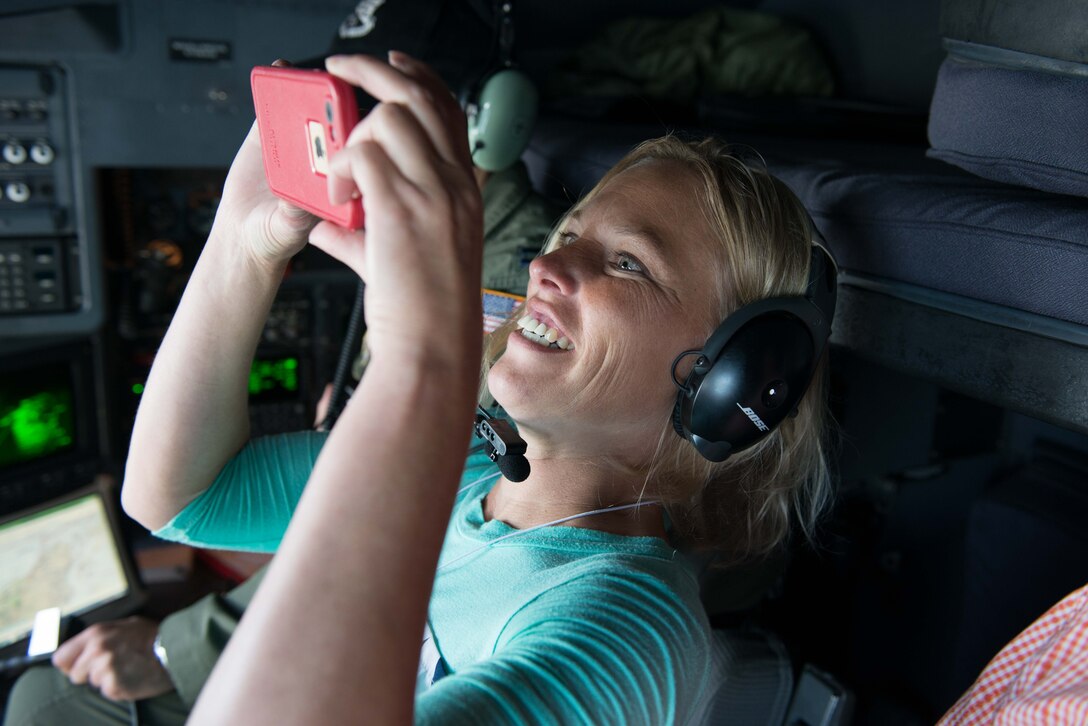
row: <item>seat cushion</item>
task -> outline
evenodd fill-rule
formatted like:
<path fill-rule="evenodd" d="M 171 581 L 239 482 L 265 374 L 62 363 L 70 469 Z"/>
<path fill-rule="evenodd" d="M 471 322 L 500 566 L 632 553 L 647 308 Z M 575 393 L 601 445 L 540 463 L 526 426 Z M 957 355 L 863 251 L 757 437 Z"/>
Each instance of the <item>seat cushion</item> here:
<path fill-rule="evenodd" d="M 730 141 L 751 147 L 761 153 L 769 169 L 787 183 L 806 205 L 844 270 L 926 288 L 1082 325 L 1088 322 L 1088 200 L 1039 192 L 984 180 L 927 157 L 923 146 L 718 133 Z M 526 158 L 537 189 L 573 200 L 590 186 L 636 142 L 665 133 L 661 127 L 607 124 L 568 119 L 542 118 Z M 694 130 L 693 136 L 706 135 L 706 130 Z"/>
<path fill-rule="evenodd" d="M 1084 75 L 1038 70 L 1023 66 L 1016 68 L 993 65 L 951 55 L 941 66 L 932 102 L 928 130 L 931 148 L 930 155 L 984 178 L 1045 191 L 1088 198 L 1088 113 L 1088 66 L 1083 66 Z"/>

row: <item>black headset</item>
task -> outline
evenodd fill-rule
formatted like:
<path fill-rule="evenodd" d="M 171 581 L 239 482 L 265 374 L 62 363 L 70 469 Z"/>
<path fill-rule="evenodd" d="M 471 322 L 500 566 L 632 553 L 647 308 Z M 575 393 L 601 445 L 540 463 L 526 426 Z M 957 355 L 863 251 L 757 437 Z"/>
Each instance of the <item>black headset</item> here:
<path fill-rule="evenodd" d="M 691 443 L 704 458 L 717 463 L 767 437 L 786 417 L 795 413 L 811 382 L 829 339 L 836 302 L 837 266 L 814 226 L 810 268 L 805 296 L 767 298 L 745 305 L 727 317 L 713 332 L 702 349 L 682 352 L 672 363 L 671 376 L 679 391 L 673 413 L 673 426 L 680 436 Z M 682 384 L 677 380 L 676 368 L 682 358 L 697 354 L 696 363 Z"/>

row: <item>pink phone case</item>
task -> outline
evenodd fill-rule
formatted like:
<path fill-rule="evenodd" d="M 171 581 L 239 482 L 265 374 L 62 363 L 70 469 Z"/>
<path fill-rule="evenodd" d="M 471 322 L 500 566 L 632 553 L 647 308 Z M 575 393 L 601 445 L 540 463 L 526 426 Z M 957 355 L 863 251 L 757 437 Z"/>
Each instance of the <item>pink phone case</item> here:
<path fill-rule="evenodd" d="M 251 72 L 251 83 L 267 181 L 273 193 L 322 218 L 349 229 L 357 229 L 363 226 L 362 202 L 357 199 L 338 205 L 330 204 L 327 189 L 327 159 L 341 148 L 359 119 L 354 93 L 350 84 L 323 71 L 258 66 Z"/>

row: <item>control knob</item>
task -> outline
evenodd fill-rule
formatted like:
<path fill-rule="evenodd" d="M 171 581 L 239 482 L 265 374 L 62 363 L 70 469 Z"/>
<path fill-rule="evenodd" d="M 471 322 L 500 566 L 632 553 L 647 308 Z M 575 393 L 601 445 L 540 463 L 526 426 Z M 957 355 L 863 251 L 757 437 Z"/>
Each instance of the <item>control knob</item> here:
<path fill-rule="evenodd" d="M 24 163 L 27 158 L 27 153 L 26 148 L 17 141 L 13 140 L 5 141 L 2 151 L 3 160 L 12 165 L 18 165 Z"/>
<path fill-rule="evenodd" d="M 5 188 L 7 198 L 13 202 L 21 204 L 27 202 L 31 196 L 31 192 L 29 186 L 22 182 L 9 182 Z"/>
<path fill-rule="evenodd" d="M 35 163 L 43 166 L 51 164 L 55 158 L 55 151 L 46 141 L 40 140 L 34 143 L 30 149 L 30 157 Z"/>

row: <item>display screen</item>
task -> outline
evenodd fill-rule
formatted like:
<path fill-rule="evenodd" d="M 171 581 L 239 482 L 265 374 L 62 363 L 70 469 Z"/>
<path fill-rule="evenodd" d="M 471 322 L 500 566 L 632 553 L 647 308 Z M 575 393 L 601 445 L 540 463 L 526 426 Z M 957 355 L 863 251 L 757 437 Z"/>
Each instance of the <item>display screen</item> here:
<path fill-rule="evenodd" d="M 35 613 L 43 608 L 60 607 L 62 615 L 78 614 L 125 596 L 130 588 L 103 500 L 98 494 L 90 494 L 47 510 L 0 524 L 0 550 L 3 554 L 4 565 L 0 570 L 0 646 L 14 642 L 27 635 L 33 624 Z"/>
<path fill-rule="evenodd" d="M 290 399 L 296 397 L 299 387 L 299 360 L 293 356 L 282 358 L 257 358 L 252 365 L 249 380 L 249 394 L 252 400 L 260 401 L 267 400 Z"/>
<path fill-rule="evenodd" d="M 4 373 L 0 378 L 0 467 L 32 461 L 71 449 L 75 444 L 74 398 L 67 364 L 58 364 L 35 369 L 27 369 Z"/>
<path fill-rule="evenodd" d="M 284 357 L 282 358 L 258 358 L 253 361 L 248 379 L 248 391 L 251 402 L 258 403 L 265 401 L 290 400 L 297 398 L 299 390 L 299 360 L 295 357 Z M 143 395 L 147 373 L 145 369 L 140 380 L 131 383 L 130 388 L 132 394 L 137 397 Z"/>

